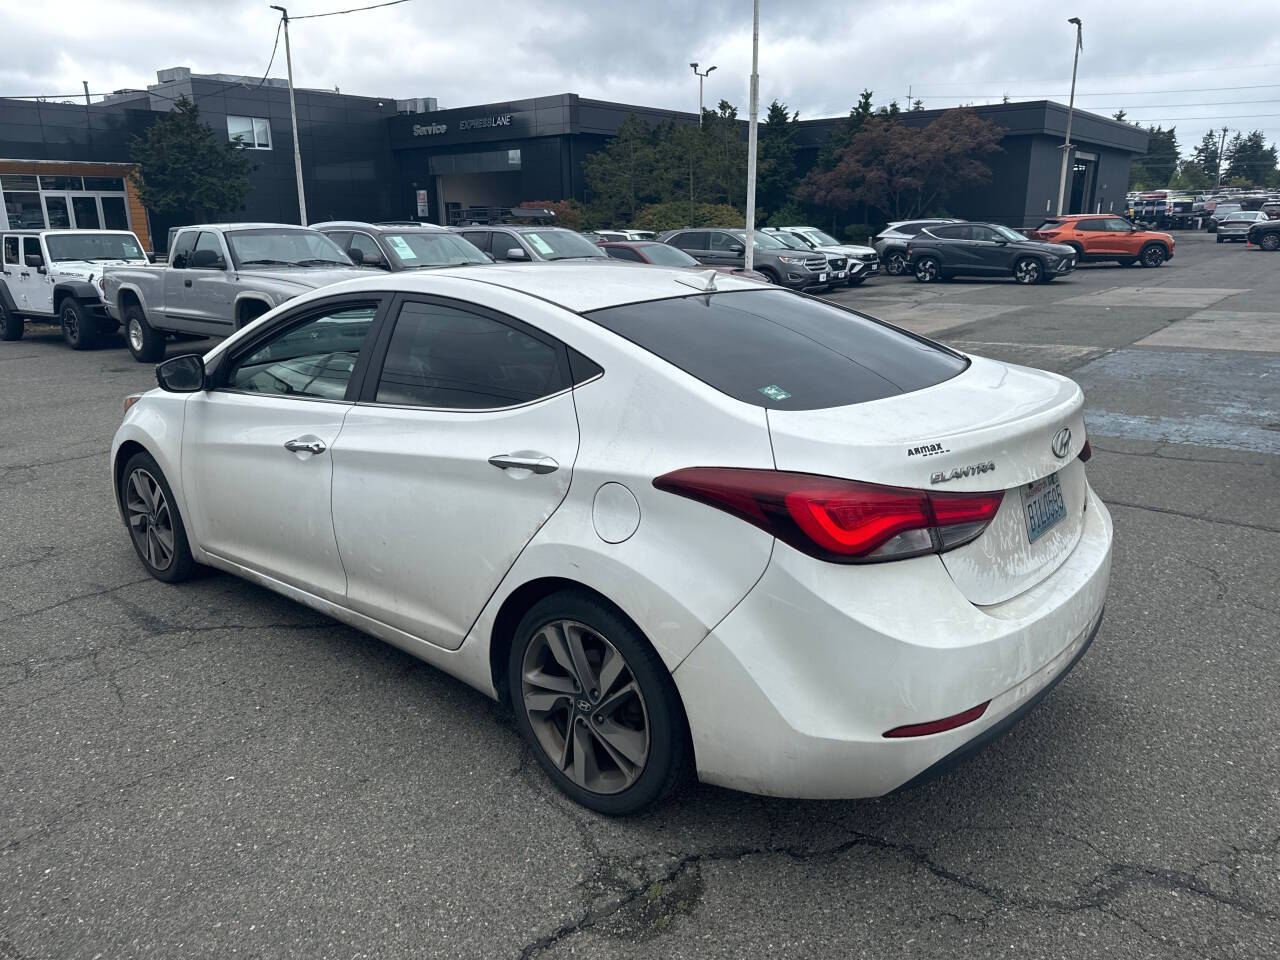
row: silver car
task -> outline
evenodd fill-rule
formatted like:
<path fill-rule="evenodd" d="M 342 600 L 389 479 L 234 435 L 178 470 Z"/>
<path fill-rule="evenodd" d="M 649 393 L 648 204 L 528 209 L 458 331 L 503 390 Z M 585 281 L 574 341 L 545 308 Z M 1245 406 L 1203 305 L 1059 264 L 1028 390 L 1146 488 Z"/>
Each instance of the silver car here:
<path fill-rule="evenodd" d="M 884 266 L 887 274 L 897 276 L 906 272 L 908 258 L 906 252 L 907 242 L 927 227 L 961 221 L 948 218 L 934 218 L 892 222 L 873 238 L 872 245 Z"/>
<path fill-rule="evenodd" d="M 1268 215 L 1261 211 L 1239 211 L 1228 215 L 1219 222 L 1217 229 L 1217 242 L 1222 243 L 1227 241 L 1246 240 L 1249 229 L 1256 223 L 1268 221 Z"/>

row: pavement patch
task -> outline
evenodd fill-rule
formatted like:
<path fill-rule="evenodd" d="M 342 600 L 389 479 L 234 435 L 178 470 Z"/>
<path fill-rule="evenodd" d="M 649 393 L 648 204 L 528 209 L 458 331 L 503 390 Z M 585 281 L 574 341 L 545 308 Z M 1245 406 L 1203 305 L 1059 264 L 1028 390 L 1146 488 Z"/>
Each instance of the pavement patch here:
<path fill-rule="evenodd" d="M 1189 347 L 1211 350 L 1225 350 L 1280 353 L 1280 313 L 1221 310 L 1201 310 L 1136 342 L 1135 346 Z"/>

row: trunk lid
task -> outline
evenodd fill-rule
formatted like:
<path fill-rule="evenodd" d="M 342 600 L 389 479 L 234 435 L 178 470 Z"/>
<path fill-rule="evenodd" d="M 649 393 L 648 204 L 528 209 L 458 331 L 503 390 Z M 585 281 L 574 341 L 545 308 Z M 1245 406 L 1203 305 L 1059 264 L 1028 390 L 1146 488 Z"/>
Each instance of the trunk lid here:
<path fill-rule="evenodd" d="M 767 410 L 776 468 L 939 492 L 1006 491 L 999 511 L 985 531 L 973 542 L 942 554 L 940 558 L 959 588 L 974 605 L 1000 603 L 1043 580 L 1064 561 L 1079 538 L 1087 492 L 1083 465 L 1077 458 L 1084 443 L 1083 394 L 1074 382 L 1051 373 L 975 357 L 968 369 L 946 382 L 914 392 L 849 406 L 801 411 Z M 1066 514 L 1041 532 L 1035 518 L 1043 519 L 1045 496 L 1056 503 L 1059 496 Z M 1063 447 L 1059 434 L 1065 428 L 1070 433 Z"/>

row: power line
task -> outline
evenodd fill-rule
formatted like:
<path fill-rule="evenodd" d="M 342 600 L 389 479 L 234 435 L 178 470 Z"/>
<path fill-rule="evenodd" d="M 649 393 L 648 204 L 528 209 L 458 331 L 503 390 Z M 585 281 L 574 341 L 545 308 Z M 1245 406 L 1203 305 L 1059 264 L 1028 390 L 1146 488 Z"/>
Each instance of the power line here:
<path fill-rule="evenodd" d="M 1129 121 L 1128 116 L 1125 120 L 1135 124 L 1155 122 L 1176 122 L 1196 120 L 1216 120 L 1257 118 L 1264 119 L 1280 117 L 1280 114 L 1258 114 L 1220 115 L 1212 115 L 1189 117 L 1183 117 L 1147 118 Z"/>
<path fill-rule="evenodd" d="M 1221 72 L 1221 65 L 1214 67 L 1169 71 L 1138 73 L 1091 74 L 1094 79 L 1136 78 L 1178 75 L 1202 72 Z M 996 84 L 1054 82 L 1059 78 L 1043 78 L 1031 79 L 1023 77 L 1014 79 L 986 80 L 945 81 L 933 83 L 925 81 L 923 87 L 964 85 L 969 83 L 984 84 Z M 1257 64 L 1232 64 L 1230 69 L 1260 69 L 1280 66 L 1280 63 L 1261 63 Z"/>
<path fill-rule="evenodd" d="M 1280 88 L 1280 84 L 1253 85 L 1201 88 L 1188 88 L 1165 90 L 1097 91 L 1077 92 L 1077 96 L 1084 97 L 1117 96 L 1150 95 L 1161 95 L 1169 93 L 1218 92 L 1224 91 L 1258 89 L 1271 89 Z M 958 94 L 952 93 L 924 96 L 919 99 L 952 99 L 969 97 L 980 98 L 988 98 L 995 95 L 991 92 Z M 1040 94 L 1033 95 L 1008 93 L 1009 98 L 1029 100 L 1064 97 L 1064 93 Z"/>
<path fill-rule="evenodd" d="M 319 18 L 365 11 L 370 10 L 397 5 L 402 3 L 409 2 L 409 0 L 387 0 L 387 2 L 380 3 L 362 7 L 333 11 L 325 13 L 297 16 L 290 16 L 290 21 L 298 20 Z"/>
<path fill-rule="evenodd" d="M 1127 113 L 1129 109 L 1142 110 L 1152 108 L 1186 107 L 1272 103 L 1280 103 L 1280 99 L 1260 99 L 1258 100 L 1243 100 L 1162 104 L 1138 104 L 1084 105 L 1078 105 L 1077 109 L 1104 110 L 1125 109 Z"/>

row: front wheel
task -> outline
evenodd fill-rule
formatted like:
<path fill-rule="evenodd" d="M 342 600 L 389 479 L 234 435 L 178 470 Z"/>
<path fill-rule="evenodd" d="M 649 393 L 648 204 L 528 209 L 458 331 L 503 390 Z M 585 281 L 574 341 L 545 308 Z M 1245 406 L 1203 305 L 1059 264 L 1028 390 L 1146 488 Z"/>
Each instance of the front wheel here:
<path fill-rule="evenodd" d="M 908 262 L 904 253 L 900 251 L 894 251 L 887 256 L 885 260 L 885 270 L 887 274 L 894 276 L 898 276 L 907 272 L 908 266 Z"/>
<path fill-rule="evenodd" d="M 772 268 L 763 267 L 757 268 L 758 272 L 762 274 L 768 283 L 777 285 L 780 284 L 780 277 Z"/>
<path fill-rule="evenodd" d="M 59 320 L 64 341 L 74 350 L 85 350 L 94 348 L 98 341 L 98 332 L 95 321 L 81 303 L 73 297 L 68 296 L 62 302 L 59 308 Z"/>
<path fill-rule="evenodd" d="M 940 261 L 933 257 L 922 257 L 915 263 L 914 276 L 917 281 L 923 283 L 929 283 L 937 281 L 941 277 Z"/>
<path fill-rule="evenodd" d="M 195 568 L 184 525 L 170 487 L 157 463 L 148 453 L 138 452 L 125 465 L 118 495 L 136 553 L 151 576 L 164 582 L 175 583 L 190 579 Z"/>
<path fill-rule="evenodd" d="M 533 605 L 517 628 L 508 663 L 508 684 L 518 727 L 541 765 L 559 789 L 580 804 L 608 816 L 633 814 L 667 796 L 686 774 L 689 754 L 687 726 L 675 687 L 664 664 L 638 629 L 606 601 L 584 591 L 570 590 L 554 594 Z"/>
<path fill-rule="evenodd" d="M 1020 260 L 1015 264 L 1013 276 L 1018 283 L 1028 285 L 1039 283 L 1043 281 L 1045 275 L 1043 266 L 1038 259 L 1028 257 Z"/>
<path fill-rule="evenodd" d="M 0 340 L 9 341 L 16 341 L 21 339 L 25 331 L 25 321 L 23 317 L 15 315 L 0 301 Z"/>
<path fill-rule="evenodd" d="M 1140 255 L 1140 261 L 1144 267 L 1153 268 L 1159 268 L 1165 261 L 1166 257 L 1166 253 L 1163 247 L 1157 244 L 1151 244 L 1143 249 Z"/>
<path fill-rule="evenodd" d="M 134 304 L 124 309 L 124 323 L 126 339 L 130 351 L 137 362 L 156 363 L 163 359 L 166 347 L 164 336 L 150 326 L 140 305 Z"/>
<path fill-rule="evenodd" d="M 1272 232 L 1263 236 L 1259 242 L 1261 249 L 1272 252 L 1280 251 L 1280 233 Z"/>

